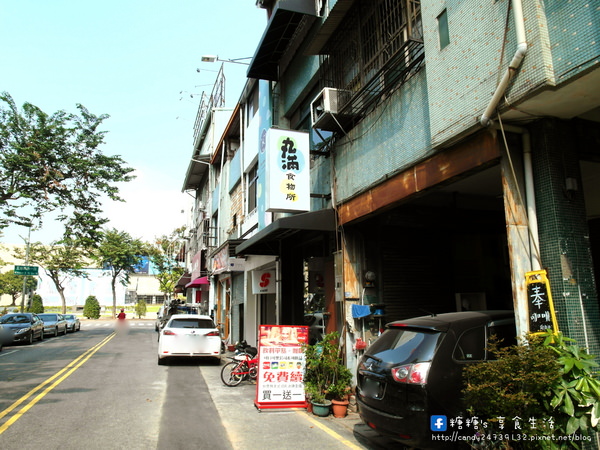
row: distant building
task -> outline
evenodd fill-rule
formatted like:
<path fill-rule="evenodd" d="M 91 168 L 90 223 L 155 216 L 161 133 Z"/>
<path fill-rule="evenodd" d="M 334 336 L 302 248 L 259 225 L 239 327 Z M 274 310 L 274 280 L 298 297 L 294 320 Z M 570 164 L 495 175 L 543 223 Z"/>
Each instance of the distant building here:
<path fill-rule="evenodd" d="M 66 305 L 68 309 L 82 307 L 87 297 L 93 294 L 97 298 L 101 306 L 112 306 L 113 302 L 112 293 L 108 271 L 91 267 L 85 270 L 89 278 L 72 278 L 67 284 L 65 291 Z M 117 305 L 135 304 L 138 299 L 144 299 L 148 304 L 164 302 L 164 295 L 159 289 L 159 283 L 154 275 L 150 264 L 146 263 L 144 273 L 131 274 L 129 284 L 126 288 L 120 283 L 116 284 Z M 63 304 L 52 280 L 46 275 L 43 268 L 39 268 L 38 287 L 34 293 L 38 294 L 42 297 L 44 306 L 59 306 Z M 16 249 L 24 249 L 25 245 L 1 244 L 0 249 L 0 259 L 8 264 L 0 268 L 0 274 L 12 270 L 15 265 L 24 265 L 24 261 L 13 256 Z M 1 295 L 0 300 L 0 306 L 9 306 L 12 302 L 10 295 Z M 19 296 L 15 304 L 20 308 L 21 296 Z"/>

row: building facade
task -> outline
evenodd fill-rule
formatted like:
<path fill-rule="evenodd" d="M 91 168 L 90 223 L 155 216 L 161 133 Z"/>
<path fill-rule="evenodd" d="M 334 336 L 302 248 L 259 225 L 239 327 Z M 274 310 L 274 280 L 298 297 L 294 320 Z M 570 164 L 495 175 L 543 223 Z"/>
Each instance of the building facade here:
<path fill-rule="evenodd" d="M 306 312 L 322 311 L 328 319 L 326 329 L 344 333 L 348 366 L 354 366 L 360 352 L 355 350 L 356 339 L 375 340 L 386 322 L 425 314 L 474 309 L 513 309 L 520 334 L 531 330 L 533 313 L 529 303 L 526 274 L 546 270 L 559 328 L 595 354 L 600 354 L 597 278 L 600 255 L 600 141 L 597 130 L 600 117 L 600 9 L 583 0 L 567 2 L 391 0 L 356 1 L 263 0 L 256 3 L 267 11 L 268 22 L 248 70 L 248 82 L 232 120 L 211 155 L 211 170 L 219 174 L 219 192 L 212 188 L 212 222 L 221 230 L 208 259 L 223 255 L 212 269 L 219 283 L 214 295 L 228 335 L 254 343 L 258 324 L 302 324 Z M 297 137 L 308 147 L 310 202 L 297 209 L 276 203 L 277 188 L 294 197 L 289 184 L 272 177 L 278 163 L 289 166 L 291 150 L 272 136 Z M 260 281 L 264 275 L 276 284 L 261 292 Z"/>

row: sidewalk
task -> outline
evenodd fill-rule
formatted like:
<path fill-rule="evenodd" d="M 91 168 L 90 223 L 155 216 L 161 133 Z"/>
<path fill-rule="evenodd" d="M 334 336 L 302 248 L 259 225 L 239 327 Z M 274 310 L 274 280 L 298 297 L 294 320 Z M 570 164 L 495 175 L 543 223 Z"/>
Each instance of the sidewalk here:
<path fill-rule="evenodd" d="M 199 367 L 209 389 L 212 399 L 226 429 L 234 449 L 245 450 L 252 448 L 257 448 L 285 450 L 310 448 L 315 449 L 378 449 L 401 448 L 399 444 L 379 436 L 363 423 L 356 412 L 349 412 L 346 418 L 335 418 L 331 415 L 325 418 L 316 416 L 301 409 L 288 409 L 258 410 L 254 404 L 256 385 L 246 380 L 236 387 L 225 386 L 220 379 L 221 367 L 204 365 Z"/>

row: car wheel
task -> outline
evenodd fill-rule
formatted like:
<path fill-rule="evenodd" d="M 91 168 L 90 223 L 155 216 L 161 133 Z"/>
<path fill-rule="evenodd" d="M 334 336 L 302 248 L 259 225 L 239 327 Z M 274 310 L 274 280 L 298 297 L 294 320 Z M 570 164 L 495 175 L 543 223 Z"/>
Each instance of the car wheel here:
<path fill-rule="evenodd" d="M 32 345 L 34 341 L 34 337 L 33 332 L 30 332 L 29 336 L 27 340 L 27 344 L 30 345 Z"/>
<path fill-rule="evenodd" d="M 38 336 L 38 341 L 43 341 L 44 337 L 43 329 L 40 333 L 39 338 Z"/>
<path fill-rule="evenodd" d="M 162 358 L 158 357 L 158 362 L 157 360 L 158 365 L 165 365 L 166 361 L 165 362 L 165 358 Z"/>
<path fill-rule="evenodd" d="M 55 328 L 54 331 L 54 337 L 57 337 L 58 335 L 58 328 Z"/>
<path fill-rule="evenodd" d="M 63 333 L 63 335 L 67 335 L 68 329 L 67 331 L 67 327 L 65 327 Z"/>

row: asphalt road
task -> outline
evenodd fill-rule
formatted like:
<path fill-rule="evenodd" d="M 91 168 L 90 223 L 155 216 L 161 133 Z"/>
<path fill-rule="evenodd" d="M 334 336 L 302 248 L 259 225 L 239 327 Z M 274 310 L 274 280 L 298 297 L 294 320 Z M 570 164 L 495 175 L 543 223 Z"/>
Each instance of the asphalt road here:
<path fill-rule="evenodd" d="M 200 372 L 204 363 L 179 363 L 168 368 L 157 365 L 157 338 L 153 321 L 132 321 L 127 330 L 115 330 L 112 321 L 83 321 L 81 331 L 37 342 L 32 345 L 5 346 L 0 355 L 0 448 L 4 450 L 53 449 L 214 449 L 231 449 L 227 434 L 220 421 Z"/>

